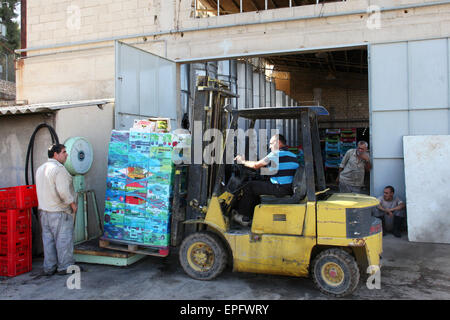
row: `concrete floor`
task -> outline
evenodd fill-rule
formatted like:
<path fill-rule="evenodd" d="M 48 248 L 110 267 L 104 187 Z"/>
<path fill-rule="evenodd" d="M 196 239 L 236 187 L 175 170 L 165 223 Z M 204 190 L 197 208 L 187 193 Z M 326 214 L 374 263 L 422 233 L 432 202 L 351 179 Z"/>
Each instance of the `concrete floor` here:
<path fill-rule="evenodd" d="M 128 267 L 119 267 L 85 264 L 81 264 L 86 270 L 81 273 L 81 290 L 69 290 L 65 284 L 69 276 L 61 276 L 43 277 L 38 275 L 42 269 L 42 259 L 36 259 L 33 263 L 33 271 L 13 278 L 0 277 L 0 299 L 12 300 L 31 299 L 82 299 L 86 300 L 105 299 L 126 299 L 201 300 L 207 299 L 218 300 L 326 300 L 331 298 L 322 294 L 315 288 L 311 279 L 255 274 L 234 273 L 228 269 L 214 281 L 199 281 L 189 278 L 180 267 L 175 249 L 167 259 L 148 257 Z M 384 237 L 383 267 L 381 271 L 381 289 L 368 289 L 363 280 L 353 296 L 346 298 L 351 300 L 372 299 L 450 299 L 450 245 L 408 242 L 406 234 L 400 240 L 389 234 Z"/>

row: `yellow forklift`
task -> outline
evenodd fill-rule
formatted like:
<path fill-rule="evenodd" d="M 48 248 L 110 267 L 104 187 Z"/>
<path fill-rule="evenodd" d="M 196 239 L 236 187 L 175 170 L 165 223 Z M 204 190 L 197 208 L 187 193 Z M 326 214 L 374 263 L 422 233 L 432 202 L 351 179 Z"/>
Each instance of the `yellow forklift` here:
<path fill-rule="evenodd" d="M 261 203 L 255 207 L 251 226 L 243 227 L 234 223 L 232 217 L 232 209 L 239 197 L 246 197 L 241 191 L 245 182 L 258 176 L 253 170 L 237 164 L 216 164 L 214 169 L 203 164 L 192 164 L 188 166 L 187 194 L 185 211 L 181 213 L 179 204 L 175 203 L 172 225 L 176 230 L 172 230 L 172 245 L 181 244 L 179 250 L 179 260 L 185 272 L 194 279 L 211 280 L 220 275 L 227 265 L 232 265 L 233 271 L 304 277 L 310 276 L 316 285 L 323 293 L 338 297 L 349 295 L 356 289 L 362 275 L 368 270 L 379 270 L 382 248 L 382 230 L 380 220 L 373 217 L 370 212 L 379 203 L 375 197 L 357 194 L 333 194 L 326 186 L 320 145 L 317 116 L 329 114 L 324 107 L 287 107 L 228 110 L 221 108 L 229 116 L 228 129 L 237 129 L 238 119 L 247 119 L 253 129 L 256 120 L 294 119 L 300 122 L 305 164 L 297 170 L 292 185 L 294 195 L 285 197 L 261 196 Z M 203 96 L 199 93 L 199 106 L 203 108 L 212 92 L 207 90 Z M 217 121 L 206 124 L 226 122 L 225 116 L 216 114 Z M 180 168 L 176 168 L 175 185 L 179 182 Z M 229 145 L 231 137 L 226 136 L 225 146 Z M 181 233 L 181 225 L 187 229 Z M 224 161 L 226 151 L 224 146 L 223 151 Z M 179 202 L 179 197 L 173 200 Z"/>

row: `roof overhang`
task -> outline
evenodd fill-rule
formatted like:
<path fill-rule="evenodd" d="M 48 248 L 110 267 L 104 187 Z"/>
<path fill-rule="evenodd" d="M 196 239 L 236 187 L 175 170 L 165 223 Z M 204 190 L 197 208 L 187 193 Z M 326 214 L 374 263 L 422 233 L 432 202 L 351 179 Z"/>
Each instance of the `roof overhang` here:
<path fill-rule="evenodd" d="M 251 108 L 235 110 L 239 117 L 243 117 L 249 119 L 257 120 L 258 119 L 291 119 L 300 118 L 302 111 L 309 110 L 313 112 L 317 115 L 329 115 L 327 109 L 322 106 L 297 106 L 295 107 L 281 107 L 259 108 Z"/>
<path fill-rule="evenodd" d="M 84 100 L 76 101 L 68 101 L 49 103 L 44 103 L 24 105 L 9 106 L 5 107 L 0 107 L 0 116 L 7 115 L 15 115 L 37 113 L 41 113 L 57 111 L 63 109 L 71 108 L 92 106 L 96 106 L 100 108 L 107 104 L 114 103 L 114 98 L 109 98 L 107 99 Z"/>

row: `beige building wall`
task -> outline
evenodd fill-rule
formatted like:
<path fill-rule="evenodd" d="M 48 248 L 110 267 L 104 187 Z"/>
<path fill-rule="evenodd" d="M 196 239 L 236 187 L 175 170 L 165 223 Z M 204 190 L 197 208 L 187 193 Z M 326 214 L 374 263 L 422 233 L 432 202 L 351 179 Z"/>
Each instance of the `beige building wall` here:
<path fill-rule="evenodd" d="M 25 168 L 28 144 L 33 133 L 37 126 L 43 123 L 54 127 L 54 114 L 41 113 L 39 114 L 28 114 L 0 116 L 0 188 L 12 187 L 26 184 L 25 175 Z M 47 149 L 52 143 L 50 132 L 47 128 L 42 128 L 37 133 L 35 137 L 33 157 L 34 173 L 39 166 L 47 160 Z M 29 171 L 29 184 L 32 184 L 31 171 Z M 28 169 L 31 170 L 31 162 Z"/>
<path fill-rule="evenodd" d="M 64 143 L 68 138 L 79 136 L 86 138 L 93 145 L 94 155 L 94 160 L 91 168 L 85 176 L 87 190 L 94 190 L 97 198 L 97 202 L 100 214 L 104 212 L 104 204 L 106 184 L 108 150 L 110 135 L 112 129 L 114 109 L 112 104 L 103 105 L 103 111 L 95 105 L 91 106 L 62 109 L 55 112 L 0 116 L 0 188 L 25 185 L 25 165 L 29 141 L 35 129 L 39 124 L 46 123 L 55 129 L 60 143 Z M 36 134 L 33 152 L 34 175 L 39 166 L 48 161 L 47 150 L 52 142 L 48 128 L 42 128 Z M 93 209 L 89 201 L 89 231 L 91 235 L 98 231 Z M 39 234 L 33 241 L 33 252 L 38 253 L 43 252 Z M 29 168 L 29 184 L 32 184 L 31 171 L 31 162 Z"/>
<path fill-rule="evenodd" d="M 435 4 L 439 1 L 421 0 L 402 0 L 398 1 L 372 0 L 370 4 L 379 7 L 380 29 L 368 28 L 368 23 L 377 22 L 367 12 L 369 2 L 365 0 L 356 0 L 304 6 L 197 19 L 193 18 L 193 1 L 157 0 L 34 0 L 28 2 L 28 58 L 19 61 L 17 65 L 17 100 L 27 100 L 31 103 L 78 99 L 105 98 L 114 96 L 114 55 L 113 40 L 120 39 L 126 42 L 138 42 L 140 47 L 154 53 L 177 61 L 261 54 L 271 52 L 283 52 L 371 43 L 444 37 L 448 37 L 450 28 L 450 4 Z"/>
<path fill-rule="evenodd" d="M 95 191 L 100 212 L 104 211 L 104 200 L 105 196 L 108 156 L 108 150 L 111 131 L 113 128 L 113 121 L 114 109 L 112 104 L 104 105 L 102 110 L 93 104 L 93 106 L 63 109 L 58 111 L 55 118 L 55 131 L 57 132 L 60 142 L 63 143 L 69 138 L 78 136 L 86 138 L 91 144 L 93 148 L 94 156 L 93 164 L 85 176 L 86 188 Z M 95 217 L 92 210 L 90 213 L 90 228 L 95 227 Z M 96 229 L 91 229 L 92 233 Z"/>

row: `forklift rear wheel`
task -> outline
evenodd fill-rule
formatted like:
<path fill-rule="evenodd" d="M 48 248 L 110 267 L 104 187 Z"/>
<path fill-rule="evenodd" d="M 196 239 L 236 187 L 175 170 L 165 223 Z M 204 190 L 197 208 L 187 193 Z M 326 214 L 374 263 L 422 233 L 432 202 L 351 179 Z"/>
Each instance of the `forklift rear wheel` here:
<path fill-rule="evenodd" d="M 314 260 L 312 266 L 312 277 L 316 285 L 323 293 L 337 297 L 341 297 L 346 296 L 354 292 L 359 282 L 360 274 L 358 266 L 354 257 L 347 252 L 341 249 L 329 249 L 320 253 Z"/>
<path fill-rule="evenodd" d="M 205 231 L 192 234 L 185 238 L 182 243 L 179 252 L 179 257 L 180 263 L 186 273 L 191 277 L 198 280 L 211 280 L 217 277 L 224 269 L 227 263 L 227 252 L 220 238 L 212 232 L 203 232 Z"/>

